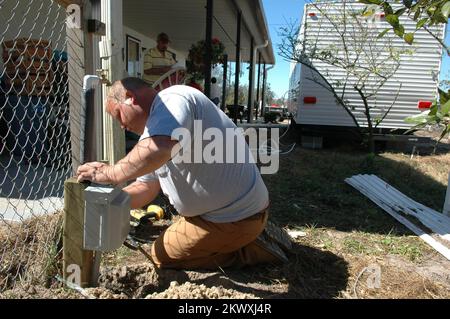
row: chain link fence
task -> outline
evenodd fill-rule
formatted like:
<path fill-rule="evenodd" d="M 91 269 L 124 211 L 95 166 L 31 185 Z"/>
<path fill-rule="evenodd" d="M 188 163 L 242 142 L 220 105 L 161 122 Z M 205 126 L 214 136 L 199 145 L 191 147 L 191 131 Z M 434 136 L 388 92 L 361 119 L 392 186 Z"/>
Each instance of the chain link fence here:
<path fill-rule="evenodd" d="M 71 160 L 69 114 L 68 67 L 66 25 L 66 10 L 53 0 L 0 0 L 0 75 L 1 79 L 0 100 L 0 292 L 13 288 L 19 283 L 35 283 L 44 281 L 57 269 L 56 258 L 61 249 L 60 236 L 61 236 L 64 182 L 71 174 Z"/>

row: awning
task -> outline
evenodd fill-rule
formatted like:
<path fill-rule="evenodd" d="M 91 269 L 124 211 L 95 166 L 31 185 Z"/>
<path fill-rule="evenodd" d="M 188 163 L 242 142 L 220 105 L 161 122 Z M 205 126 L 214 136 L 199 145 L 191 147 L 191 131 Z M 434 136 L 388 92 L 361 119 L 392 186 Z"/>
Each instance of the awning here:
<path fill-rule="evenodd" d="M 158 33 L 165 32 L 170 36 L 172 48 L 178 51 L 187 53 L 192 44 L 205 38 L 206 12 L 206 0 L 163 0 L 157 1 L 123 0 L 123 17 L 124 25 L 141 33 L 155 39 Z M 248 62 L 250 58 L 250 40 L 253 35 L 256 45 L 264 44 L 265 40 L 269 41 L 268 46 L 262 49 L 262 62 L 269 64 L 275 64 L 273 49 L 263 7 L 260 0 L 214 0 L 213 37 L 219 38 L 225 45 L 229 61 L 235 61 L 235 51 L 237 23 L 237 13 L 240 9 L 242 13 L 241 44 L 241 62 Z"/>

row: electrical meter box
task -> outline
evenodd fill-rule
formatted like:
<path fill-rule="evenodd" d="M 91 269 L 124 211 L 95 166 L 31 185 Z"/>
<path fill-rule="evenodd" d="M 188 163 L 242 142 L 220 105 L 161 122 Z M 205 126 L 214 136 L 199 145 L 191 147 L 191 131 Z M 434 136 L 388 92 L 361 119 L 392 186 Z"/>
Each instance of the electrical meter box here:
<path fill-rule="evenodd" d="M 116 250 L 123 244 L 130 230 L 130 198 L 128 194 L 124 192 L 119 188 L 100 186 L 90 186 L 85 189 L 85 205 L 84 228 L 84 249 L 104 252 Z"/>

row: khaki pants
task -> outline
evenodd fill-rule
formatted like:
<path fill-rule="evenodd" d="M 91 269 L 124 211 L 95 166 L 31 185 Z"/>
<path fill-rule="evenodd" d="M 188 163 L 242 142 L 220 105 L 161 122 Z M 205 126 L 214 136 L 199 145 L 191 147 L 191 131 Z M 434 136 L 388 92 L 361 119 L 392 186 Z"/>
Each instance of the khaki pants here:
<path fill-rule="evenodd" d="M 151 252 L 154 263 L 158 266 L 164 268 L 189 269 L 215 269 L 229 267 L 239 267 L 267 262 L 273 262 L 277 259 L 254 241 L 264 229 L 268 216 L 268 209 L 264 211 L 241 221 L 229 223 L 214 223 L 207 221 L 200 217 L 183 217 L 162 233 L 154 243 Z"/>

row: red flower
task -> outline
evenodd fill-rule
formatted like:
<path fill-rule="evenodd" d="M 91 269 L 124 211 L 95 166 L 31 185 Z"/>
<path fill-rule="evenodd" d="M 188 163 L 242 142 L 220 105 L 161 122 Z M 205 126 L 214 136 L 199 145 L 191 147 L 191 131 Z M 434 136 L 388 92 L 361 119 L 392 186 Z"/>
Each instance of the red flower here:
<path fill-rule="evenodd" d="M 213 38 L 212 40 L 212 44 L 219 44 L 220 42 L 221 41 L 217 38 Z"/>

